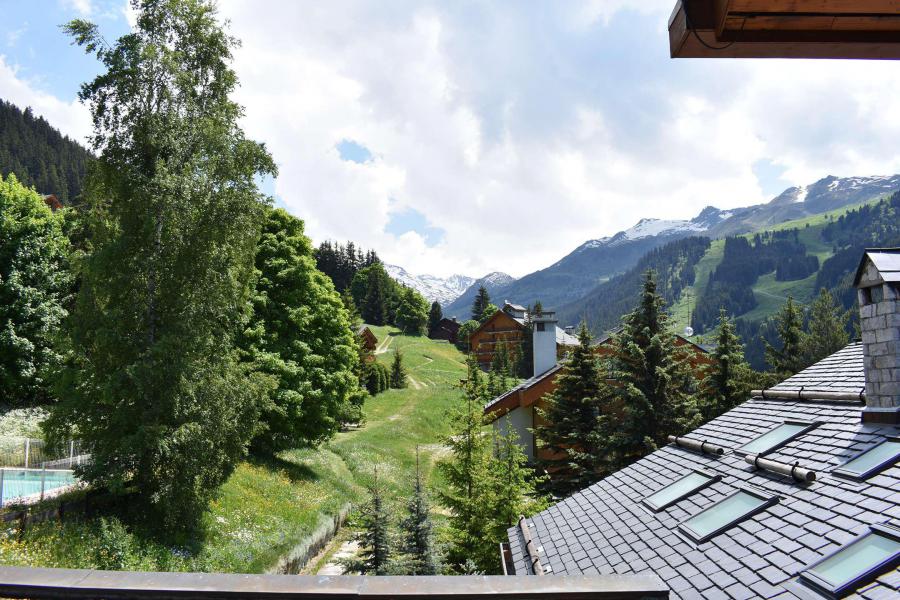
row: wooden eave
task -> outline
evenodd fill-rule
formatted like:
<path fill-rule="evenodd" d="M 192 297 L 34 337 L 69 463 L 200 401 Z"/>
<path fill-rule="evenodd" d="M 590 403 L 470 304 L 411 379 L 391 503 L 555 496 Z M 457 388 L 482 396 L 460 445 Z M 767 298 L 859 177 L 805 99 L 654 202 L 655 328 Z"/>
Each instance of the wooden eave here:
<path fill-rule="evenodd" d="M 678 0 L 669 21 L 670 54 L 674 58 L 832 58 L 855 59 L 900 59 L 900 0 Z"/>

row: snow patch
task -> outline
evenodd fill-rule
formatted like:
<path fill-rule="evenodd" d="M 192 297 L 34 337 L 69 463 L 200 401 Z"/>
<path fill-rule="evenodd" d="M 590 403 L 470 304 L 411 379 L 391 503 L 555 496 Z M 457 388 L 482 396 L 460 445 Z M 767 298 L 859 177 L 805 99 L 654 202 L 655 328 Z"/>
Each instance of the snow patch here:
<path fill-rule="evenodd" d="M 430 302 L 436 301 L 442 304 L 448 304 L 460 296 L 475 280 L 474 278 L 457 274 L 444 278 L 426 274 L 422 275 L 415 275 L 396 265 L 385 265 L 386 272 L 398 282 L 419 292 Z"/>
<path fill-rule="evenodd" d="M 804 185 L 799 187 L 794 200 L 795 203 L 801 203 L 805 201 L 807 197 L 808 193 L 808 187 Z"/>

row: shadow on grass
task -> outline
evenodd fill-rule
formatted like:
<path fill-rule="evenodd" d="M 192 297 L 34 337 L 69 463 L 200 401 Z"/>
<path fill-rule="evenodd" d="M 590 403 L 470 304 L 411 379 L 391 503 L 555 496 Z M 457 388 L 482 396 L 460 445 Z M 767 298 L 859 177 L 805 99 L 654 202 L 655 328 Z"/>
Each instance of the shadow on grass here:
<path fill-rule="evenodd" d="M 293 483 L 304 482 L 315 482 L 321 479 L 320 475 L 309 466 L 291 461 L 278 456 L 274 457 L 255 457 L 251 456 L 248 460 L 249 464 L 274 471 L 279 471 L 284 473 Z"/>

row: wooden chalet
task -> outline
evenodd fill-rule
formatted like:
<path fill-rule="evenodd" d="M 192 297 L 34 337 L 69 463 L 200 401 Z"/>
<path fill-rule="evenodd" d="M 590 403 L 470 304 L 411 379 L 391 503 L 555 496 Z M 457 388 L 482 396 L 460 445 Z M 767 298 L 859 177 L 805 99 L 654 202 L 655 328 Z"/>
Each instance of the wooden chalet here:
<path fill-rule="evenodd" d="M 668 24 L 671 57 L 676 58 L 823 58 L 900 59 L 900 0 L 679 0 L 675 5 Z"/>
<path fill-rule="evenodd" d="M 357 330 L 356 335 L 361 339 L 366 350 L 372 352 L 377 348 L 378 343 L 378 339 L 368 326 L 362 325 Z"/>
<path fill-rule="evenodd" d="M 516 304 L 506 302 L 501 310 L 495 313 L 470 335 L 469 342 L 471 352 L 476 358 L 481 368 L 488 368 L 493 360 L 495 351 L 501 344 L 505 344 L 509 352 L 521 351 L 525 338 L 529 316 L 526 308 Z M 555 332 L 558 358 L 562 358 L 568 349 L 578 344 L 578 339 L 556 326 L 555 317 L 553 311 L 545 311 L 541 315 L 545 315 L 551 319 L 541 319 L 546 322 L 535 326 L 539 327 L 546 326 Z"/>
<path fill-rule="evenodd" d="M 494 399 L 485 406 L 484 413 L 486 420 L 502 431 L 510 427 L 516 431 L 524 451 L 529 460 L 546 457 L 547 450 L 537 448 L 536 442 L 532 429 L 542 424 L 536 409 L 545 407 L 544 396 L 556 390 L 556 380 L 562 369 L 562 363 L 558 362 L 553 366 Z M 677 349 L 685 355 L 694 372 L 696 377 L 700 378 L 705 367 L 711 365 L 713 361 L 706 349 L 684 337 L 676 335 L 675 344 Z M 613 354 L 613 334 L 604 337 L 593 346 L 598 357 L 607 357 Z"/>
<path fill-rule="evenodd" d="M 431 332 L 429 332 L 429 338 L 436 340 L 445 340 L 454 344 L 458 341 L 458 333 L 461 326 L 459 322 L 454 317 L 453 319 L 443 318 Z"/>
<path fill-rule="evenodd" d="M 43 199 L 46 205 L 54 211 L 61 209 L 64 206 L 55 194 L 46 194 L 48 195 L 43 195 Z"/>

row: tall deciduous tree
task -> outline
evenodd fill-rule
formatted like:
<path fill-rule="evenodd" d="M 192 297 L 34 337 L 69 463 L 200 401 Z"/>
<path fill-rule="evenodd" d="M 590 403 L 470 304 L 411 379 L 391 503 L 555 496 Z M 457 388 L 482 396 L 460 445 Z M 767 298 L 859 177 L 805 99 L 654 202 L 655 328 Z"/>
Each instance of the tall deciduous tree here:
<path fill-rule="evenodd" d="M 766 342 L 765 347 L 766 360 L 772 367 L 775 373 L 781 378 L 787 378 L 803 369 L 806 365 L 804 364 L 803 349 L 801 345 L 803 334 L 801 309 L 789 295 L 787 301 L 776 316 L 776 328 L 779 338 L 780 348 L 777 348 Z"/>
<path fill-rule="evenodd" d="M 67 268 L 68 241 L 63 231 L 61 214 L 54 214 L 37 193 L 24 187 L 11 173 L 5 180 L 0 175 L 0 402 L 8 406 L 46 402 L 50 395 L 49 377 L 60 364 L 61 357 L 55 346 L 55 337 L 66 314 L 64 304 L 70 291 L 71 277 Z"/>
<path fill-rule="evenodd" d="M 428 336 L 433 335 L 443 318 L 441 304 L 435 300 L 431 305 L 428 318 Z"/>
<path fill-rule="evenodd" d="M 428 321 L 428 306 L 427 301 L 422 295 L 412 288 L 404 288 L 400 293 L 399 302 L 396 309 L 395 318 L 396 325 L 405 333 L 413 335 L 422 335 L 425 331 Z"/>
<path fill-rule="evenodd" d="M 266 201 L 256 187 L 257 176 L 275 173 L 275 165 L 264 146 L 247 139 L 238 124 L 243 109 L 229 98 L 238 83 L 230 64 L 236 41 L 222 29 L 214 5 L 206 0 L 132 0 L 138 17 L 133 31 L 109 47 L 95 24 L 76 19 L 65 27 L 79 45 L 97 56 L 106 71 L 81 88 L 80 98 L 90 105 L 94 129 L 92 144 L 99 157 L 92 177 L 91 220 L 94 250 L 84 266 L 80 293 L 71 323 L 72 358 L 58 388 L 61 401 L 46 424 L 52 439 L 70 434 L 73 426 L 94 460 L 81 468 L 83 479 L 118 492 L 132 485 L 139 491 L 132 502 L 161 528 L 181 530 L 196 525 L 210 498 L 244 454 L 256 424 L 259 407 L 273 385 L 271 377 L 254 373 L 239 360 L 235 341 L 247 321 L 255 249 L 265 217 Z"/>
<path fill-rule="evenodd" d="M 483 315 L 485 310 L 491 303 L 490 297 L 486 288 L 482 284 L 479 288 L 472 307 L 472 320 L 480 321 Z"/>
<path fill-rule="evenodd" d="M 812 364 L 838 351 L 848 344 L 849 338 L 847 327 L 849 320 L 849 311 L 844 311 L 836 304 L 832 295 L 824 286 L 810 308 L 807 330 L 802 336 L 800 344 L 802 351 L 804 367 Z"/>
<path fill-rule="evenodd" d="M 360 405 L 363 397 L 358 384 L 357 340 L 351 329 L 343 304 L 330 279 L 316 268 L 311 243 L 303 231 L 303 222 L 281 209 L 269 210 L 256 255 L 257 276 L 252 301 L 254 312 L 245 339 L 246 350 L 263 372 L 273 375 L 279 383 L 263 409 L 261 430 L 254 437 L 254 447 L 266 453 L 273 454 L 284 449 L 317 445 L 337 432 L 351 407 Z"/>
<path fill-rule="evenodd" d="M 605 440 L 604 454 L 608 470 L 618 470 L 667 443 L 667 435 L 680 435 L 700 424 L 701 417 L 692 392 L 695 384 L 686 360 L 676 351 L 675 337 L 664 309 L 664 300 L 657 291 L 654 273 L 649 270 L 645 275 L 639 303 L 635 310 L 624 317 L 622 331 L 613 339 L 613 352 L 609 360 L 609 376 L 615 383 L 603 387 L 604 395 L 600 439 Z"/>
<path fill-rule="evenodd" d="M 703 401 L 701 405 L 704 420 L 710 420 L 733 408 L 748 398 L 752 386 L 753 374 L 745 359 L 741 341 L 735 330 L 734 322 L 728 317 L 724 307 L 720 311 L 718 334 L 716 340 L 716 347 L 712 354 L 714 362 L 706 371 L 703 383 Z"/>
<path fill-rule="evenodd" d="M 579 345 L 573 350 L 556 379 L 556 389 L 545 396 L 545 407 L 537 409 L 543 423 L 536 428 L 536 435 L 541 447 L 549 450 L 549 456 L 541 460 L 545 469 L 550 475 L 551 487 L 556 493 L 564 495 L 585 487 L 598 480 L 601 474 L 602 454 L 598 432 L 599 417 L 603 408 L 601 389 L 603 384 L 599 364 L 591 346 L 591 334 L 583 321 L 578 330 Z"/>

